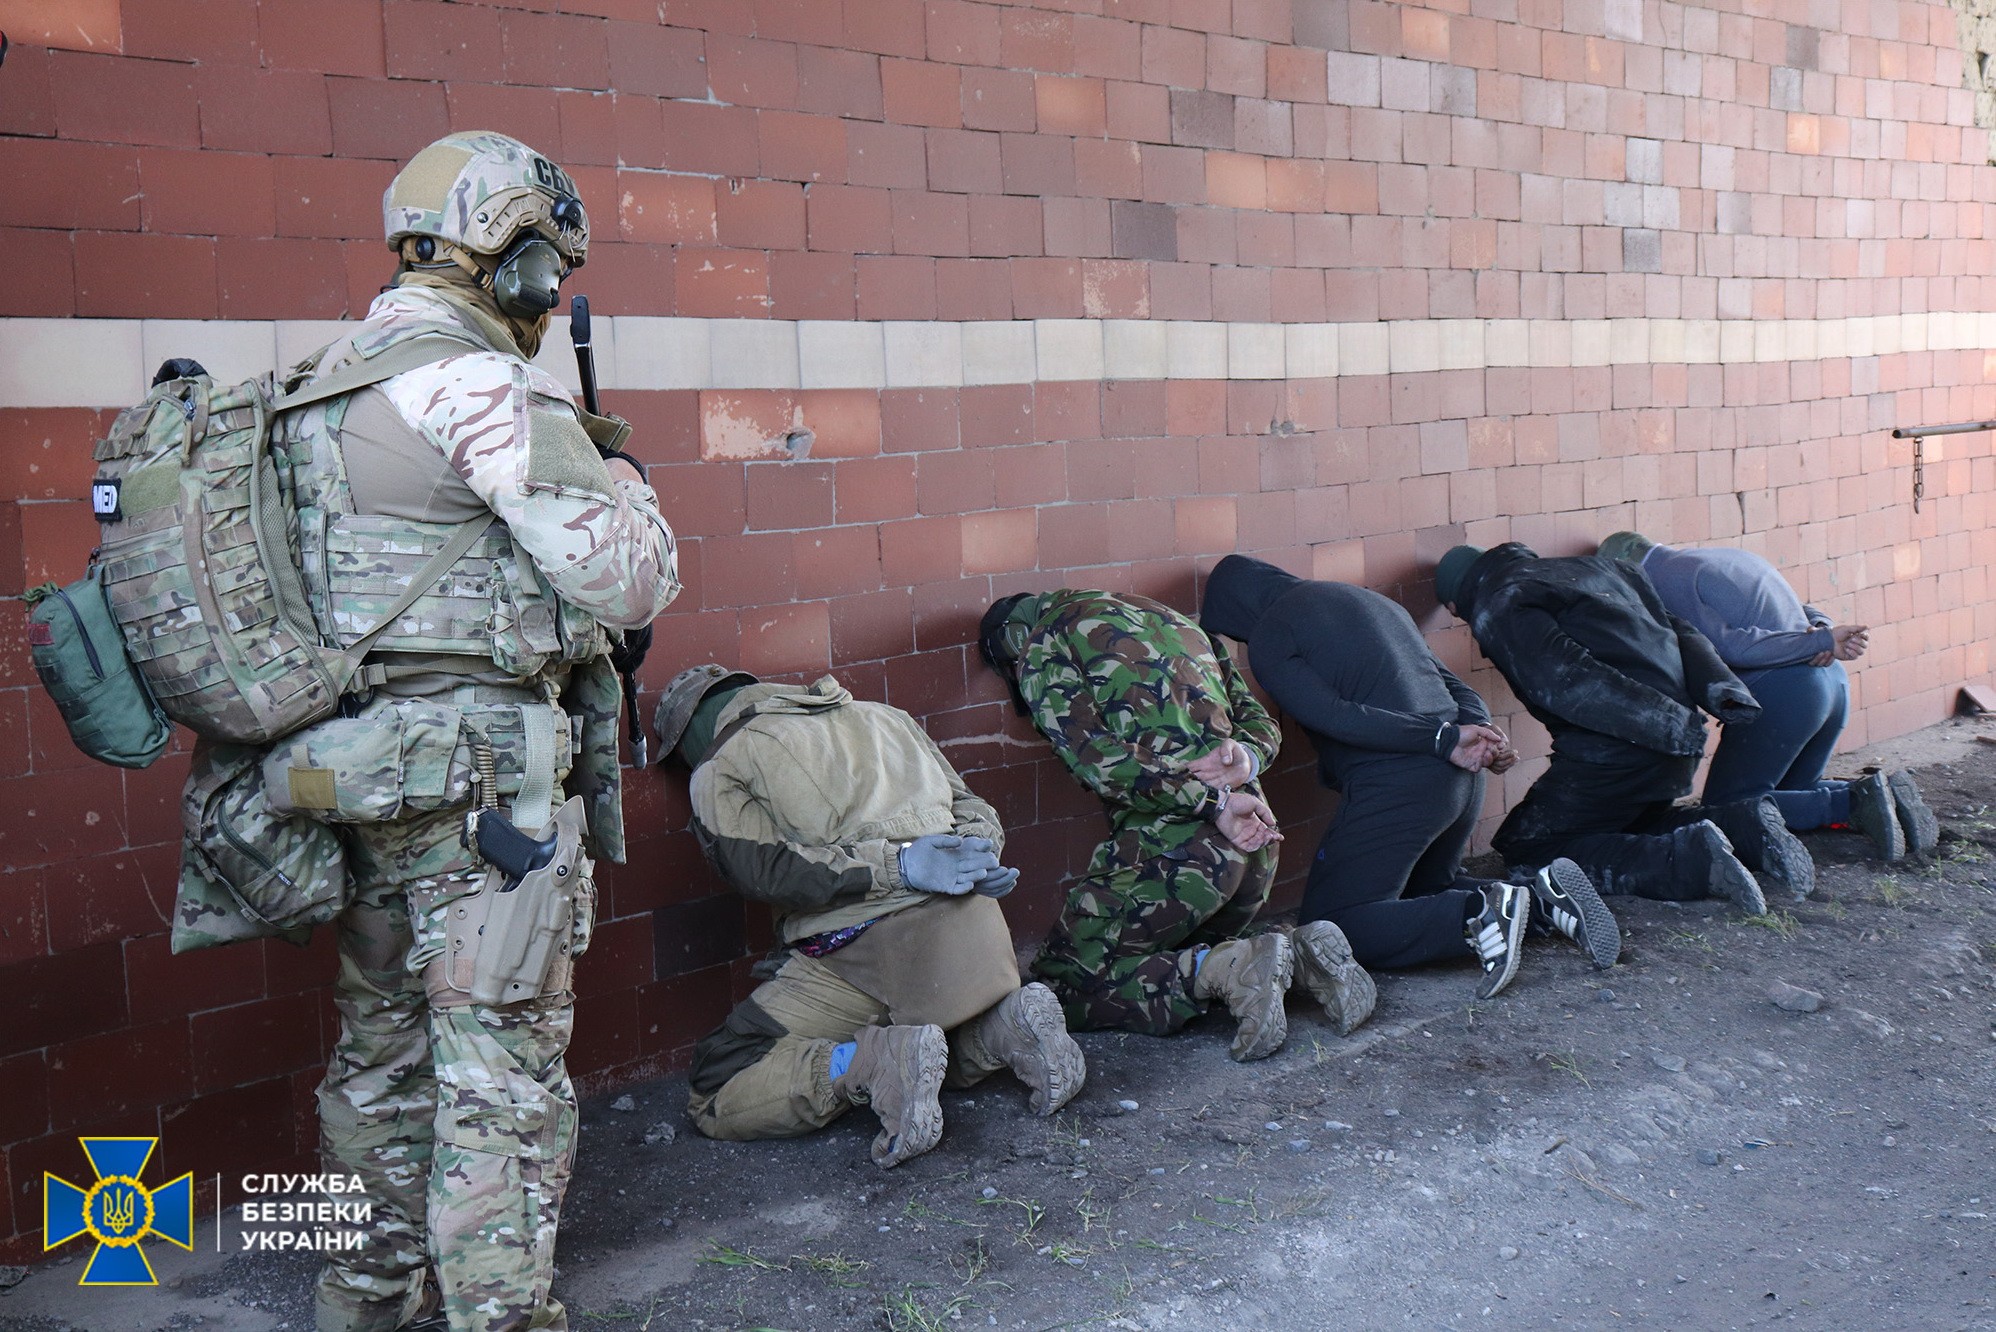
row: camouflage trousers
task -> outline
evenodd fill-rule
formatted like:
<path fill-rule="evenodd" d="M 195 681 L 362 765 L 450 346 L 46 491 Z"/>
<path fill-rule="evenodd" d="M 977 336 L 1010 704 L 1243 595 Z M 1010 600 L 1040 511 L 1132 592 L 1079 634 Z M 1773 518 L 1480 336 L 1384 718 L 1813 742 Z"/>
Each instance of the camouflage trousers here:
<path fill-rule="evenodd" d="M 1170 1034 L 1204 1011 L 1205 1005 L 1192 994 L 1198 948 L 1244 935 L 1269 897 L 1278 857 L 1273 845 L 1251 855 L 1239 852 L 1209 823 L 1187 843 L 1163 853 L 1144 856 L 1130 831 L 1099 844 L 1085 876 L 1071 889 L 1060 916 L 1032 964 L 1031 972 L 1059 995 L 1071 1030 L 1115 1028 L 1155 1035 Z"/>
<path fill-rule="evenodd" d="M 563 1059 L 572 1032 L 573 996 L 566 992 L 505 1006 L 431 1004 L 422 965 L 440 952 L 448 905 L 477 884 L 482 863 L 460 845 L 461 812 L 445 812 L 347 829 L 354 900 L 338 919 L 340 1036 L 318 1095 L 324 1170 L 361 1177 L 372 1213 L 363 1248 L 330 1258 L 318 1282 L 318 1332 L 388 1332 L 403 1325 L 420 1298 L 426 1270 L 436 1272 L 451 1332 L 566 1329 L 567 1314 L 550 1293 L 557 1222 L 574 1155 L 578 1109 Z"/>
<path fill-rule="evenodd" d="M 722 1027 L 697 1045 L 689 1080 L 688 1113 L 698 1131 L 710 1138 L 739 1141 L 800 1136 L 831 1123 L 852 1107 L 833 1088 L 828 1066 L 835 1044 L 852 1040 L 861 1029 L 888 1021 L 888 1006 L 845 981 L 823 963 L 793 952 L 774 977 L 762 984 L 728 1016 Z M 1006 1066 L 961 1037 L 971 1023 L 951 1029 L 945 1087 L 967 1088 Z"/>

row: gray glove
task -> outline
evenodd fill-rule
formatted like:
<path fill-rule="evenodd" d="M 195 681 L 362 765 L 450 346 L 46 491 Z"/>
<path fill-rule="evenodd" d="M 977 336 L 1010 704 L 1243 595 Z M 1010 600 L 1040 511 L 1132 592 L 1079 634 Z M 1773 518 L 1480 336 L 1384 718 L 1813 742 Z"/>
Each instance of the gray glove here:
<path fill-rule="evenodd" d="M 1000 867 L 989 840 L 981 838 L 964 838 L 948 834 L 931 834 L 918 838 L 900 850 L 898 860 L 902 878 L 910 886 L 922 891 L 954 896 L 971 892 L 982 878 Z"/>
<path fill-rule="evenodd" d="M 996 899 L 1007 895 L 1017 883 L 1020 873 L 1016 868 L 1001 866 L 979 879 L 975 887 L 976 893 Z"/>

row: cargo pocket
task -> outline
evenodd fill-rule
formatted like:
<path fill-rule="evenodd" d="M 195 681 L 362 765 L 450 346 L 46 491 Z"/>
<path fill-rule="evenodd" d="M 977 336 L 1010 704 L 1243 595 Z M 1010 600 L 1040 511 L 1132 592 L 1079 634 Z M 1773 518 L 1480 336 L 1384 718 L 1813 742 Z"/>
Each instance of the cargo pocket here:
<path fill-rule="evenodd" d="M 330 920 L 344 908 L 349 896 L 344 845 L 336 829 L 304 818 L 287 817 L 274 810 L 266 796 L 258 750 L 243 746 L 205 743 L 197 747 L 183 799 L 184 844 L 171 941 L 174 953 L 248 938 L 286 936 L 299 943 L 312 926 Z"/>
<path fill-rule="evenodd" d="M 404 814 L 449 808 L 469 801 L 469 750 L 460 746 L 461 717 L 457 709 L 433 704 L 401 703 L 355 718 L 333 718 L 299 731 L 272 746 L 263 762 L 263 779 L 273 810 L 329 823 L 358 824 L 388 821 Z"/>

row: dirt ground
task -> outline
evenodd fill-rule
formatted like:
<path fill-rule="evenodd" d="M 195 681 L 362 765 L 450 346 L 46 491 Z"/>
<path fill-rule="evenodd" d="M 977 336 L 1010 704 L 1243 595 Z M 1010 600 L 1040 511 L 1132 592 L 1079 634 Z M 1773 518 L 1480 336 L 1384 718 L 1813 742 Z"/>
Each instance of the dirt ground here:
<path fill-rule="evenodd" d="M 1230 1063 L 1218 1017 L 1170 1040 L 1084 1034 L 1089 1086 L 1059 1117 L 1032 1120 L 1009 1079 L 945 1098 L 948 1128 L 938 1150 L 887 1173 L 866 1159 L 875 1122 L 864 1110 L 804 1141 L 741 1145 L 705 1142 L 684 1126 L 684 1082 L 667 1080 L 585 1104 L 582 1160 L 562 1232 L 558 1289 L 577 1329 L 1045 1329 L 1644 1326 L 1682 1328 L 1996 1329 L 1996 748 L 1974 738 L 1996 724 L 1955 722 L 1841 761 L 1914 766 L 1945 830 L 1935 861 L 1884 868 L 1855 834 L 1810 834 L 1818 891 L 1749 921 L 1716 903 L 1616 902 L 1628 945 L 1620 967 L 1596 973 L 1570 945 L 1539 944 L 1506 994 L 1479 1005 L 1470 966 L 1382 977 L 1377 1017 L 1347 1040 L 1294 1001 L 1288 1047 L 1255 1066 Z M 215 1252 L 205 1224 L 192 1255 L 152 1245 L 162 1289 L 77 1291 L 78 1255 L 36 1269 L 0 1298 L 0 1332 L 311 1328 L 309 1258 Z M 1817 1012 L 1786 1012 L 1767 997 L 1777 980 L 1821 993 Z"/>

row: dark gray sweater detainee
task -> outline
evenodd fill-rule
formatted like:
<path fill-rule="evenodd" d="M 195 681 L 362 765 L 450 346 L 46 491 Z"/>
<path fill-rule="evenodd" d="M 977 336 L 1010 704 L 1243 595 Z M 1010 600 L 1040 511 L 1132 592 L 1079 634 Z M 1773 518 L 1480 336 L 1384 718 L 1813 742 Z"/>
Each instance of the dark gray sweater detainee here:
<path fill-rule="evenodd" d="M 1601 892 L 1674 900 L 1725 896 L 1751 915 L 1766 912 L 1765 897 L 1749 869 L 1758 869 L 1800 898 L 1813 888 L 1813 863 L 1768 800 L 1678 808 L 1673 802 L 1688 794 L 1706 741 L 1703 712 L 1729 726 L 1752 725 L 1761 708 L 1703 635 L 1667 609 L 1641 571 L 1626 562 L 1596 556 L 1544 558 L 1518 542 L 1488 550 L 1458 545 L 1440 560 L 1435 575 L 1436 598 L 1468 623 L 1480 647 L 1552 737 L 1551 765 L 1502 823 L 1492 843 L 1513 865 L 1568 855 L 1585 869 Z"/>
<path fill-rule="evenodd" d="M 1543 921 L 1578 942 L 1602 968 L 1620 955 L 1620 929 L 1583 872 L 1572 860 L 1556 859 L 1517 884 L 1464 876 L 1461 864 L 1483 804 L 1484 768 L 1508 766 L 1509 743 L 1478 695 L 1440 663 L 1403 607 L 1376 592 L 1334 582 L 1305 580 L 1262 560 L 1233 554 L 1220 561 L 1209 578 L 1201 612 L 1202 628 L 1245 642 L 1251 671 L 1281 709 L 1302 726 L 1317 751 L 1321 780 L 1343 795 L 1310 869 L 1299 921 L 1331 920 L 1345 933 L 1358 960 L 1369 968 L 1399 969 L 1475 955 L 1485 969 L 1479 995 L 1494 995 L 1514 976 L 1534 902 Z"/>
<path fill-rule="evenodd" d="M 1726 727 L 1707 774 L 1703 798 L 1708 805 L 1761 797 L 1771 798 L 1791 830 L 1850 827 L 1869 835 L 1888 862 L 1907 853 L 1930 854 L 1938 840 L 1938 823 L 1908 772 L 1876 772 L 1848 781 L 1823 777 L 1847 718 L 1849 685 L 1843 662 L 1861 658 L 1868 645 L 1868 626 L 1836 624 L 1828 614 L 1804 603 L 1775 566 L 1757 554 L 1737 548 L 1678 548 L 1656 544 L 1642 534 L 1624 531 L 1604 539 L 1597 553 L 1635 564 L 1652 583 L 1665 606 L 1703 632 L 1761 705 L 1761 719 L 1744 731 Z"/>

